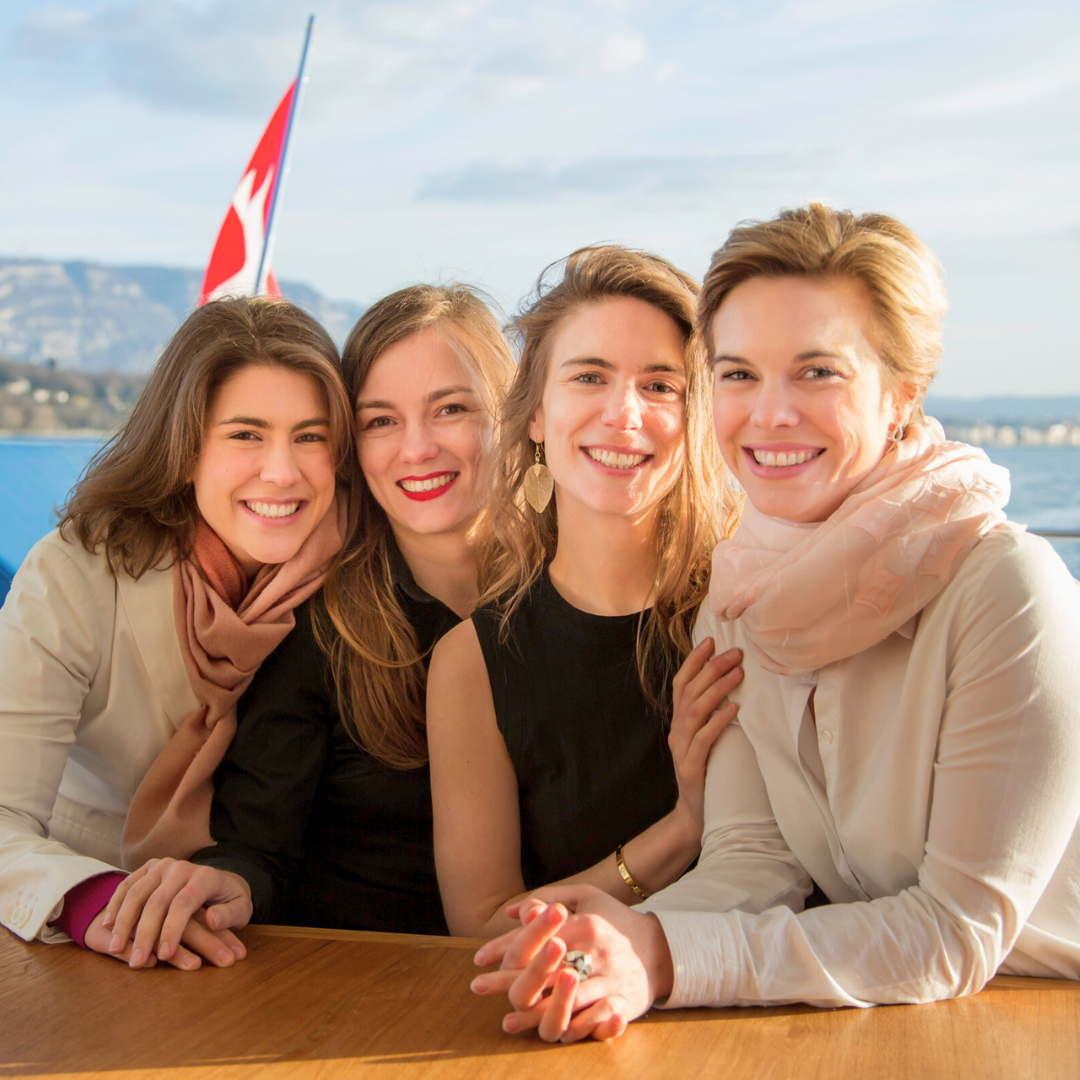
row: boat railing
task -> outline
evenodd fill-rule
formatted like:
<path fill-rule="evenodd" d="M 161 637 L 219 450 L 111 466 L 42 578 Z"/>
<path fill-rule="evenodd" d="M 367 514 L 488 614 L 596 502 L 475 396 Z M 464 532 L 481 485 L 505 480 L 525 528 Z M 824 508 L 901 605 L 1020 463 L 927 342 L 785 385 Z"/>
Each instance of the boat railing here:
<path fill-rule="evenodd" d="M 1027 529 L 1032 534 L 1051 540 L 1080 540 L 1080 531 L 1066 530 L 1056 530 L 1034 529 Z"/>

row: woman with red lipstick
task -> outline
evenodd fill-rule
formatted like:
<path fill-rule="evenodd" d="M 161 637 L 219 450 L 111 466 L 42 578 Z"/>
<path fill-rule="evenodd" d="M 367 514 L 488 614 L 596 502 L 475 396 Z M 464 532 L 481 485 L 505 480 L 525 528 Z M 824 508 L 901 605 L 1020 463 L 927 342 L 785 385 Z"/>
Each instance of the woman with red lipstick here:
<path fill-rule="evenodd" d="M 219 904 L 235 893 L 245 898 L 257 921 L 416 933 L 446 933 L 435 879 L 431 832 L 431 797 L 423 712 L 427 658 L 435 641 L 472 611 L 478 597 L 476 539 L 487 497 L 497 397 L 514 370 L 509 348 L 489 308 L 465 286 L 418 286 L 401 290 L 373 304 L 353 330 L 343 351 L 343 369 L 357 421 L 356 526 L 312 611 L 263 665 L 240 705 L 240 728 L 218 773 L 211 825 L 215 845 L 196 853 L 192 863 L 173 863 L 150 874 L 121 918 L 126 928 L 143 909 L 149 914 L 137 932 L 169 949 L 192 911 L 209 902 L 209 919 L 233 919 L 235 908 Z"/>
<path fill-rule="evenodd" d="M 692 653 L 671 687 L 671 680 L 690 651 L 690 630 L 707 582 L 707 556 L 732 508 L 715 450 L 706 438 L 707 402 L 698 339 L 692 328 L 696 283 L 657 257 L 612 246 L 580 250 L 566 260 L 563 273 L 516 322 L 522 349 L 518 372 L 504 405 L 492 517 L 495 539 L 485 561 L 485 608 L 446 635 L 433 652 L 428 702 L 437 868 L 447 923 L 454 934 L 491 935 L 511 925 L 503 907 L 526 892 L 561 879 L 587 881 L 628 900 L 666 885 L 684 871 L 699 853 L 704 762 L 713 738 L 735 712 L 720 700 L 738 682 L 737 653 L 713 659 L 707 644 Z M 546 470 L 550 502 L 522 496 L 522 486 Z"/>
<path fill-rule="evenodd" d="M 314 319 L 282 300 L 229 300 L 206 304 L 189 317 L 163 351 L 125 427 L 102 447 L 71 495 L 59 527 L 31 550 L 0 613 L 0 920 L 23 939 L 70 940 L 141 966 L 155 961 L 147 946 L 115 942 L 103 910 L 121 878 L 122 844 L 135 864 L 154 853 L 193 852 L 209 841 L 210 776 L 235 729 L 235 703 L 260 662 L 293 626 L 293 609 L 317 588 L 342 540 L 335 508 L 336 470 L 347 457 L 351 419 L 336 348 Z M 244 948 L 227 930 L 214 934 L 198 919 L 184 922 L 166 959 L 179 968 L 231 964 Z"/>
<path fill-rule="evenodd" d="M 939 359 L 944 298 L 936 259 L 912 232 L 884 214 L 857 216 L 815 205 L 734 229 L 706 275 L 698 315 L 712 365 L 715 431 L 722 454 L 748 497 L 738 533 L 716 547 L 710 593 L 695 633 L 746 651 L 747 678 L 737 691 L 739 721 L 722 732 L 708 766 L 703 850 L 696 869 L 633 912 L 588 888 L 567 889 L 521 907 L 525 928 L 480 951 L 476 960 L 506 968 L 475 980 L 478 993 L 510 990 L 509 1032 L 538 1026 L 543 1039 L 611 1038 L 659 999 L 668 1007 L 807 1003 L 824 1007 L 926 1002 L 975 993 L 996 973 L 1080 979 L 1080 664 L 1080 607 L 1077 584 L 1048 544 L 1004 520 L 1009 475 L 974 448 L 948 441 L 920 406 Z M 583 982 L 561 968 L 566 948 L 591 954 L 592 976 Z M 813 880 L 831 903 L 804 908 Z"/>

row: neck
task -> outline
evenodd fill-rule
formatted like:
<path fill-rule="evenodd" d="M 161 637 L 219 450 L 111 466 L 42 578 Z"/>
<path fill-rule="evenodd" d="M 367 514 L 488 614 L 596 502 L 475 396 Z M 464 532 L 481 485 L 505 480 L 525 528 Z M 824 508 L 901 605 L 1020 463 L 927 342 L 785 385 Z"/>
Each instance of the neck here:
<path fill-rule="evenodd" d="M 441 601 L 462 619 L 467 618 L 475 608 L 479 594 L 477 580 L 477 563 L 475 547 L 467 531 L 429 535 L 421 535 L 394 530 L 394 538 L 418 586 L 426 592 Z"/>
<path fill-rule="evenodd" d="M 653 602 L 652 592 L 659 560 L 654 545 L 656 510 L 636 518 L 582 512 L 581 507 L 558 507 L 559 528 L 556 553 L 548 569 L 552 582 L 564 599 L 580 610 L 605 617 L 639 613 Z"/>

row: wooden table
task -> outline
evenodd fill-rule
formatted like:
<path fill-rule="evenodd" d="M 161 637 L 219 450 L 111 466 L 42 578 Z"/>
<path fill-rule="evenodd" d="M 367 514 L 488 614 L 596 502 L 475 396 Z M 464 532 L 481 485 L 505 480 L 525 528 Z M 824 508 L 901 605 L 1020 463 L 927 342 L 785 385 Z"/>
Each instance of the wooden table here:
<path fill-rule="evenodd" d="M 232 969 L 183 973 L 163 967 L 134 973 L 118 962 L 68 946 L 29 945 L 0 930 L 0 1077 L 63 1075 L 131 1080 L 159 1072 L 179 1080 L 377 1077 L 381 1080 L 484 1078 L 604 1080 L 625 1077 L 779 1080 L 928 1078 L 1080 1079 L 1080 984 L 1063 981 L 998 977 L 977 997 L 930 1005 L 823 1011 L 802 1007 L 652 1012 L 614 1043 L 548 1047 L 533 1036 L 506 1037 L 499 1028 L 504 1002 L 470 994 L 474 941 L 265 927 L 242 932 L 250 956 Z"/>

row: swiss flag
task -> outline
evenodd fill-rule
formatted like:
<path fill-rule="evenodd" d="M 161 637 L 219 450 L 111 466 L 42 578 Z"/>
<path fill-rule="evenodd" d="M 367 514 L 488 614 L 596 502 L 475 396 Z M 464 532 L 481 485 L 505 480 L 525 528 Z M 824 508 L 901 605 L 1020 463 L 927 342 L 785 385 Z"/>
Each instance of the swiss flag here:
<path fill-rule="evenodd" d="M 274 113 L 242 177 L 220 230 L 204 277 L 199 304 L 225 296 L 268 294 L 281 295 L 270 265 L 269 251 L 263 259 L 273 201 L 280 182 L 290 118 L 298 86 L 298 79 L 289 88 Z M 256 280 L 263 260 L 262 281 Z"/>

